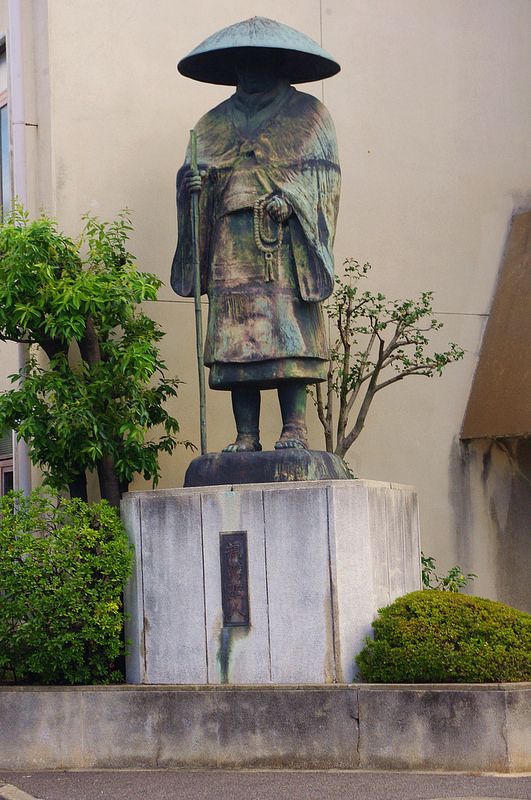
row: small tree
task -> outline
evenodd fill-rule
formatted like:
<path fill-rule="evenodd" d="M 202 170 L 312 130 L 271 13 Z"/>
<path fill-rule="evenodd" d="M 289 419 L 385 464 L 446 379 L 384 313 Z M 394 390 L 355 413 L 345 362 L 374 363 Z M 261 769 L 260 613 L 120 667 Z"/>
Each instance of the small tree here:
<path fill-rule="evenodd" d="M 363 430 L 369 409 L 376 394 L 385 388 L 410 376 L 439 376 L 448 364 L 463 357 L 464 351 L 453 342 L 444 353 L 428 352 L 428 334 L 441 328 L 442 324 L 433 317 L 432 303 L 433 292 L 423 292 L 417 300 L 402 300 L 388 301 L 383 294 L 360 290 L 359 281 L 366 276 L 371 267 L 368 262 L 362 266 L 352 258 L 344 262 L 345 280 L 336 277 L 336 288 L 327 306 L 328 317 L 335 323 L 339 336 L 331 346 L 325 398 L 320 383 L 312 392 L 319 419 L 324 428 L 326 449 L 343 457 Z M 338 397 L 339 410 L 334 442 L 333 398 Z M 354 424 L 349 420 L 356 410 Z"/>
<path fill-rule="evenodd" d="M 28 443 L 31 461 L 43 469 L 46 482 L 58 490 L 69 486 L 71 495 L 86 499 L 86 470 L 97 470 L 101 496 L 115 506 L 136 471 L 156 483 L 159 477 L 158 456 L 161 451 L 171 452 L 177 443 L 178 422 L 162 407 L 167 398 L 175 396 L 179 380 L 165 376 L 166 365 L 160 356 L 158 344 L 163 335 L 158 325 L 136 307 L 143 301 L 155 299 L 161 282 L 154 274 L 138 271 L 126 246 L 131 227 L 129 215 L 125 210 L 111 224 L 86 215 L 84 231 L 77 242 L 58 231 L 56 222 L 44 216 L 31 222 L 24 210 L 17 206 L 0 228 L 0 339 L 40 346 L 48 358 L 47 366 L 31 346 L 25 368 L 11 378 L 17 387 L 0 395 L 0 428 L 10 426 Z M 157 439 L 145 440 L 153 427 L 161 425 L 162 433 Z"/>

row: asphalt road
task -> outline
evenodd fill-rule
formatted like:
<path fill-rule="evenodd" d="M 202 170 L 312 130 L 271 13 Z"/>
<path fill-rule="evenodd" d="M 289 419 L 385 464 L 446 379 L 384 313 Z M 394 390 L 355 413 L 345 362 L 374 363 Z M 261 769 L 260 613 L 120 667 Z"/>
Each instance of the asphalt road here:
<path fill-rule="evenodd" d="M 50 771 L 0 772 L 0 785 L 11 784 L 40 800 L 185 800 L 444 800 L 510 798 L 514 800 L 531 800 L 531 775 L 519 776 L 504 776 L 491 774 L 317 771 L 210 771 L 142 770 L 138 771 L 100 771 L 66 772 Z"/>

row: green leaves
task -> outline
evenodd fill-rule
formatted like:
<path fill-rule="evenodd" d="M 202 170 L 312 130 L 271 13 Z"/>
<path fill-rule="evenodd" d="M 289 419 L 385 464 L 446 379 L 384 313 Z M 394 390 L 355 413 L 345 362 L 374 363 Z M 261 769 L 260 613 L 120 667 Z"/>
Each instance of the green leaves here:
<path fill-rule="evenodd" d="M 136 307 L 145 300 L 155 300 L 162 281 L 152 274 L 138 270 L 127 248 L 128 235 L 132 229 L 128 212 L 123 210 L 113 222 L 103 222 L 92 216 L 84 216 L 85 227 L 77 242 L 58 231 L 56 222 L 44 216 L 32 222 L 19 205 L 0 228 L 0 338 L 39 344 L 50 359 L 48 365 L 34 353 L 15 380 L 19 386 L 0 395 L 0 426 L 11 427 L 28 442 L 31 460 L 43 469 L 46 481 L 58 490 L 66 487 L 85 470 L 95 470 L 104 457 L 112 459 L 119 482 L 128 483 L 137 471 L 156 483 L 159 475 L 158 453 L 171 451 L 177 444 L 178 422 L 164 409 L 165 402 L 175 397 L 180 380 L 166 376 L 166 365 L 159 355 L 158 343 L 164 335 L 158 325 Z"/>
<path fill-rule="evenodd" d="M 382 292 L 361 291 L 361 282 L 372 268 L 368 262 L 361 266 L 355 259 L 347 259 L 344 263 L 345 278 L 336 277 L 336 288 L 327 306 L 327 314 L 336 327 L 337 335 L 330 348 L 330 361 L 327 398 L 324 402 L 319 384 L 315 392 L 315 402 L 320 420 L 324 427 L 327 449 L 344 456 L 363 429 L 369 408 L 377 392 L 407 377 L 417 375 L 428 377 L 440 376 L 447 365 L 462 358 L 465 352 L 455 343 L 450 343 L 449 349 L 441 352 L 430 351 L 430 334 L 441 329 L 443 324 L 433 317 L 433 292 L 423 291 L 417 299 L 388 300 Z M 332 406 L 333 394 L 339 399 L 339 411 L 334 450 L 332 424 Z M 352 412 L 356 415 L 354 424 L 349 427 L 349 419 Z"/>
<path fill-rule="evenodd" d="M 150 379 L 164 367 L 153 348 L 146 342 L 125 344 L 121 337 L 104 343 L 105 359 L 91 366 L 83 362 L 71 367 L 65 355 L 56 355 L 45 369 L 32 357 L 20 378 L 19 388 L 0 395 L 0 419 L 30 443 L 31 460 L 42 467 L 47 483 L 58 489 L 66 487 L 82 469 L 95 469 L 103 454 L 112 455 L 115 459 L 119 479 L 129 483 L 137 471 L 156 483 L 159 473 L 157 456 L 160 450 L 171 452 L 177 443 L 178 422 L 162 407 L 169 398 L 176 396 L 179 379 L 161 376 L 154 385 Z M 145 442 L 147 435 L 156 426 L 161 426 L 163 434 L 159 441 Z"/>
<path fill-rule="evenodd" d="M 452 567 L 445 576 L 437 575 L 435 561 L 434 557 L 426 556 L 421 552 L 422 582 L 424 589 L 428 589 L 455 592 L 459 591 L 478 576 L 474 573 L 463 573 L 459 566 Z"/>
<path fill-rule="evenodd" d="M 23 340 L 38 341 L 50 335 L 45 328 L 50 322 L 50 315 L 56 316 L 56 309 L 61 308 L 62 296 L 70 287 L 81 267 L 80 257 L 75 244 L 69 239 L 58 233 L 55 222 L 45 217 L 30 222 L 26 213 L 20 206 L 16 206 L 0 228 L 0 331 L 3 338 L 19 341 Z M 64 316 L 57 319 L 55 335 L 61 339 L 61 321 L 65 322 Z"/>
<path fill-rule="evenodd" d="M 131 569 L 132 552 L 117 512 L 104 502 L 89 506 L 80 500 L 59 499 L 36 491 L 28 498 L 19 493 L 12 493 L 0 499 L 0 681 L 54 684 L 108 683 L 124 679 L 117 665 L 117 659 L 123 655 L 121 593 Z"/>
<path fill-rule="evenodd" d="M 137 271 L 133 257 L 126 249 L 128 234 L 131 228 L 128 212 L 124 211 L 111 223 L 101 222 L 94 217 L 85 216 L 86 224 L 80 239 L 75 241 L 58 232 L 56 222 L 44 216 L 31 222 L 21 206 L 16 206 L 0 229 L 0 330 L 5 338 L 17 341 L 25 339 L 38 343 L 50 338 L 69 343 L 82 337 L 87 316 L 93 316 L 101 334 L 107 333 L 130 317 L 133 308 L 145 300 L 154 300 L 161 282 L 155 275 Z"/>
<path fill-rule="evenodd" d="M 404 596 L 382 609 L 373 624 L 375 640 L 369 640 L 356 659 L 362 678 L 367 681 L 384 683 L 465 682 L 479 683 L 483 682 L 526 681 L 531 680 L 531 615 L 505 605 L 487 599 L 445 591 L 419 591 Z"/>

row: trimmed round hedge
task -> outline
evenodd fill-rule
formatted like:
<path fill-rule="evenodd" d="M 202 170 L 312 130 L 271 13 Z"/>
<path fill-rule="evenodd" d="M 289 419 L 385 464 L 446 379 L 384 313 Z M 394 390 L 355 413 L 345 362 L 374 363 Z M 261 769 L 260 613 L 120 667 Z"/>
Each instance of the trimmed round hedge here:
<path fill-rule="evenodd" d="M 366 645 L 355 659 L 362 679 L 369 682 L 388 683 L 473 683 L 531 681 L 531 615 L 506 605 L 483 598 L 444 591 L 425 590 L 407 594 L 379 611 L 379 615 L 373 623 L 374 640 L 368 639 Z"/>

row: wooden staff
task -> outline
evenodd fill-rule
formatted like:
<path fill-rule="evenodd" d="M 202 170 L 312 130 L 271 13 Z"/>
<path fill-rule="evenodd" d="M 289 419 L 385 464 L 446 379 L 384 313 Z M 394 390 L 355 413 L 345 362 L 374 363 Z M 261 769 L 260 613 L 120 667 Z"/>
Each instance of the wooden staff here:
<path fill-rule="evenodd" d="M 201 455 L 207 454 L 206 432 L 206 402 L 205 387 L 202 320 L 201 309 L 201 282 L 199 236 L 199 192 L 191 192 L 191 231 L 194 277 L 194 297 L 196 340 L 200 405 L 200 427 Z M 196 131 L 191 129 L 190 136 L 191 170 L 197 174 L 197 136 Z"/>

